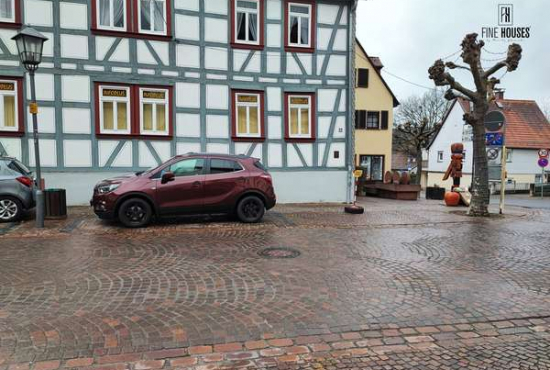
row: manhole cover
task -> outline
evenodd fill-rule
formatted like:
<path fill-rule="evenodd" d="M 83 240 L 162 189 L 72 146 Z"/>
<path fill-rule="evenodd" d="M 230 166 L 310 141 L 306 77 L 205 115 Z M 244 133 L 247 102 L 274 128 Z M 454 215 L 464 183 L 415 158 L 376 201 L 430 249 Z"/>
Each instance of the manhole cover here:
<path fill-rule="evenodd" d="M 301 253 L 297 250 L 291 248 L 285 247 L 270 247 L 272 248 L 267 248 L 260 251 L 259 254 L 262 257 L 271 259 L 280 258 L 278 259 L 290 258 L 294 258 L 299 257 Z"/>

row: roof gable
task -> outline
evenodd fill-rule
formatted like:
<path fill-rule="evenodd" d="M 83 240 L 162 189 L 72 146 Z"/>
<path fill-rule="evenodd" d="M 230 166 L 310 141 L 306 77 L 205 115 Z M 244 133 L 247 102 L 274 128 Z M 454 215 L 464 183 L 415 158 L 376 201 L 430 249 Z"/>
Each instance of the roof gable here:
<path fill-rule="evenodd" d="M 518 100 L 505 99 L 496 101 L 502 106 L 502 111 L 506 118 L 506 145 L 511 148 L 539 149 L 544 148 L 550 148 L 550 125 L 544 115 L 535 101 L 529 100 Z"/>

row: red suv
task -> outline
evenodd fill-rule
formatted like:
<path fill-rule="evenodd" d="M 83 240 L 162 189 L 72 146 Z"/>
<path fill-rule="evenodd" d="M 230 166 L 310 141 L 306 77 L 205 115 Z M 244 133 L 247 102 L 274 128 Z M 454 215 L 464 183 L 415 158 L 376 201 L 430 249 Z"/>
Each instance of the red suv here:
<path fill-rule="evenodd" d="M 242 155 L 210 154 L 191 153 L 174 157 L 156 168 L 131 176 L 112 178 L 96 184 L 91 204 L 97 216 L 102 219 L 117 219 L 128 227 L 144 227 L 155 217 L 172 216 L 187 214 L 213 214 L 224 213 L 235 214 L 242 222 L 253 223 L 261 220 L 266 210 L 274 207 L 276 200 L 271 176 L 258 159 Z"/>

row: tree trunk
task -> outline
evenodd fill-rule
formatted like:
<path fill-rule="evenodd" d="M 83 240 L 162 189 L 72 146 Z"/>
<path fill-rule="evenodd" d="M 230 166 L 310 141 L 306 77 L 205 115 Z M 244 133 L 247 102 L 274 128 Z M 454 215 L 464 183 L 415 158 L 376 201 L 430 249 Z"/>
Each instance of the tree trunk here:
<path fill-rule="evenodd" d="M 476 120 L 473 126 L 474 137 L 473 138 L 473 159 L 474 165 L 472 198 L 468 214 L 474 216 L 485 216 L 489 215 L 488 209 L 490 198 L 489 184 L 488 167 L 488 161 L 485 142 L 485 136 L 484 119 L 487 108 L 485 104 L 483 108 L 476 108 L 474 113 Z"/>
<path fill-rule="evenodd" d="M 415 180 L 415 184 L 421 185 L 421 179 L 423 167 L 422 158 L 422 150 L 421 148 L 417 148 L 416 160 L 417 168 L 417 174 Z"/>

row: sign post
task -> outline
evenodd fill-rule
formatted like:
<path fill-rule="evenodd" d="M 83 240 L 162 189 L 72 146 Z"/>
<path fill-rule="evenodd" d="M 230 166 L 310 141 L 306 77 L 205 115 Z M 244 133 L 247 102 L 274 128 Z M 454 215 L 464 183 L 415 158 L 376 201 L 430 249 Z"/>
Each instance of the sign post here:
<path fill-rule="evenodd" d="M 539 157 L 538 164 L 541 168 L 542 172 L 541 177 L 541 198 L 545 197 L 544 196 L 544 185 L 545 169 L 549 164 L 548 155 L 549 157 L 549 151 L 546 149 L 540 149 L 538 153 Z"/>
<path fill-rule="evenodd" d="M 501 147 L 501 174 L 500 178 L 501 186 L 500 192 L 499 213 L 503 214 L 504 209 L 505 193 L 506 171 L 506 156 L 507 158 L 505 142 L 505 122 L 506 122 L 504 114 L 500 110 L 495 110 L 487 113 L 484 120 L 485 129 L 486 145 L 490 148 L 487 154 L 489 159 L 496 159 L 498 155 L 495 148 Z"/>

